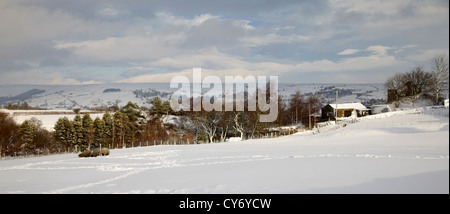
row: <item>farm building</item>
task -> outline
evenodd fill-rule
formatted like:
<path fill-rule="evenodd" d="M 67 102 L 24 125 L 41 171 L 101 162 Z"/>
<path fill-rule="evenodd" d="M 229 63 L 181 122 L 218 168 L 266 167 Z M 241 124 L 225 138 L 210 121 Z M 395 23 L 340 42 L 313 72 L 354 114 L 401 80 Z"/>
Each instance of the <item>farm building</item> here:
<path fill-rule="evenodd" d="M 337 112 L 337 118 L 347 117 L 351 117 L 353 115 L 360 117 L 369 115 L 369 110 L 365 106 L 360 103 L 344 103 L 342 104 L 329 104 L 323 107 L 322 110 L 322 120 L 335 120 L 335 115 Z"/>

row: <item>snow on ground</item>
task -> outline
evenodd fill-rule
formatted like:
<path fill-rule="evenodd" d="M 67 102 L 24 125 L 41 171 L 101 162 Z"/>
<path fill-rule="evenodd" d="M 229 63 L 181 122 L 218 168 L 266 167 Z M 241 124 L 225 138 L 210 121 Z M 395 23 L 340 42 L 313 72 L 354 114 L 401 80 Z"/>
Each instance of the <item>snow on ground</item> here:
<path fill-rule="evenodd" d="M 319 134 L 307 133 L 271 139 L 259 139 L 237 142 L 196 145 L 159 146 L 111 150 L 111 156 L 79 159 L 76 154 L 68 154 L 11 160 L 0 160 L 0 193 L 444 193 L 449 194 L 449 118 L 437 115 L 425 114 L 412 110 L 404 113 L 390 113 L 362 119 L 357 123 L 349 124 L 344 128 L 323 131 Z"/>
<path fill-rule="evenodd" d="M 43 128 L 49 131 L 54 131 L 54 127 L 59 118 L 67 117 L 68 119 L 73 120 L 76 116 L 73 112 L 73 110 L 12 110 L 0 109 L 0 112 L 4 112 L 14 116 L 11 116 L 18 125 L 22 124 L 25 120 L 29 120 L 33 118 L 33 117 L 37 119 L 42 122 L 42 128 Z M 102 118 L 104 113 L 91 113 L 90 116 L 94 121 L 96 117 Z M 82 111 L 82 113 L 89 112 L 91 111 Z M 19 115 L 14 115 L 15 113 L 19 113 Z M 53 111 L 56 114 L 52 114 Z"/>

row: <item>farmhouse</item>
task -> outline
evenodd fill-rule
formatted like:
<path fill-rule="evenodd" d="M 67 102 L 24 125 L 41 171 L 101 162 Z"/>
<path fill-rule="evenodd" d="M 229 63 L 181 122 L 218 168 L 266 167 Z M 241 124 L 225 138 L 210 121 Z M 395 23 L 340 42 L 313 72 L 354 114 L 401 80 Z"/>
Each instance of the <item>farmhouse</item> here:
<path fill-rule="evenodd" d="M 350 116 L 354 115 L 358 117 L 361 117 L 369 115 L 369 110 L 365 106 L 360 103 L 345 103 L 341 104 L 329 104 L 323 107 L 322 110 L 322 120 L 335 120 L 336 118 L 335 114 L 337 113 L 337 118 L 348 117 L 352 117 Z"/>

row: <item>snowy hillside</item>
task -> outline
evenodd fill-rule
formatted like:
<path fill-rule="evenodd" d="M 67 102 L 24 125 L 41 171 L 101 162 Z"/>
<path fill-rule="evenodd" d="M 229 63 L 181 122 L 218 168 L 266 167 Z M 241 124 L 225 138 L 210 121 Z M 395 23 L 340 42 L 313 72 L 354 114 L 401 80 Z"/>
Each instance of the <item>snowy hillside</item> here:
<path fill-rule="evenodd" d="M 155 84 L 111 84 L 89 85 L 75 85 L 61 86 L 39 85 L 23 85 L 19 86 L 15 85 L 6 85 L 0 86 L 0 97 L 10 97 L 9 102 L 22 102 L 26 101 L 31 106 L 39 107 L 47 109 L 70 109 L 75 107 L 79 107 L 86 109 L 103 106 L 114 106 L 112 105 L 122 106 L 126 105 L 129 101 L 136 103 L 141 106 L 149 106 L 151 99 L 156 96 L 166 98 L 169 93 L 173 93 L 176 89 L 170 89 L 167 84 Z M 15 100 L 14 97 L 35 89 L 43 90 L 44 92 L 34 95 L 28 99 Z"/>
<path fill-rule="evenodd" d="M 159 83 L 150 83 L 148 84 L 110 84 L 88 85 L 68 85 L 64 86 L 44 85 L 0 85 L 0 104 L 23 102 L 28 102 L 29 106 L 39 107 L 47 109 L 68 109 L 76 107 L 80 107 L 86 109 L 102 106 L 111 106 L 116 105 L 120 107 L 125 105 L 130 101 L 141 106 L 150 106 L 150 100 L 159 95 L 163 100 L 167 99 L 170 95 L 178 89 L 170 89 L 169 84 Z M 368 102 L 372 100 L 382 99 L 386 99 L 386 91 L 382 84 L 292 84 L 280 83 L 279 88 L 280 94 L 284 100 L 289 100 L 291 96 L 298 90 L 307 96 L 320 92 L 327 102 L 334 103 L 336 91 L 340 91 L 340 98 L 341 102 Z"/>
<path fill-rule="evenodd" d="M 448 108 L 446 116 L 431 110 L 426 114 L 420 114 L 416 111 L 391 113 L 368 117 L 342 128 L 332 127 L 327 130 L 322 129 L 320 134 L 306 133 L 271 139 L 262 139 L 229 143 L 194 145 L 171 145 L 111 150 L 111 156 L 92 158 L 78 158 L 76 154 L 69 154 L 20 159 L 0 160 L 0 193 L 445 193 L 449 194 L 449 129 Z"/>

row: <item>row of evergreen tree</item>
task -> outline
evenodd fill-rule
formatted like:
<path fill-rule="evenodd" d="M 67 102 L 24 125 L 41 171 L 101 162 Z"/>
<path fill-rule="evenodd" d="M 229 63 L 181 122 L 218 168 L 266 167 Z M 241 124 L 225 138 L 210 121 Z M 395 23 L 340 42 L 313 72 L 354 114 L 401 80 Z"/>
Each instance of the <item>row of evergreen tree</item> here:
<path fill-rule="evenodd" d="M 77 150 L 82 151 L 86 149 L 93 149 L 101 146 L 104 147 L 114 148 L 134 146 L 143 142 L 148 145 L 149 141 L 154 144 L 156 140 L 162 140 L 167 141 L 172 133 L 172 137 L 178 137 L 174 130 L 169 130 L 170 126 L 163 125 L 162 116 L 168 114 L 170 110 L 170 106 L 168 102 L 162 102 L 158 96 L 152 102 L 152 108 L 148 110 L 135 104 L 130 102 L 119 110 L 112 114 L 107 111 L 101 118 L 97 117 L 93 120 L 88 112 L 82 116 L 77 114 L 73 120 L 70 120 L 66 117 L 60 118 L 56 123 L 54 129 L 54 139 L 59 142 L 71 146 L 76 146 Z"/>
<path fill-rule="evenodd" d="M 29 120 L 25 120 L 22 124 L 17 124 L 8 114 L 0 112 L 0 153 L 1 157 L 8 156 L 18 156 L 51 154 L 65 152 L 81 151 L 88 148 L 93 149 L 102 145 L 102 147 L 116 148 L 129 147 L 140 145 L 152 145 L 156 143 L 167 142 L 193 141 L 193 137 L 185 134 L 179 134 L 174 126 L 163 122 L 163 115 L 172 114 L 168 101 L 164 102 L 158 97 L 152 100 L 153 106 L 149 109 L 130 102 L 125 106 L 112 113 L 107 112 L 101 117 L 96 117 L 94 120 L 89 113 L 83 114 L 77 114 L 72 121 L 67 117 L 59 118 L 54 127 L 54 131 L 48 131 L 42 127 L 42 122 L 35 118 Z"/>

